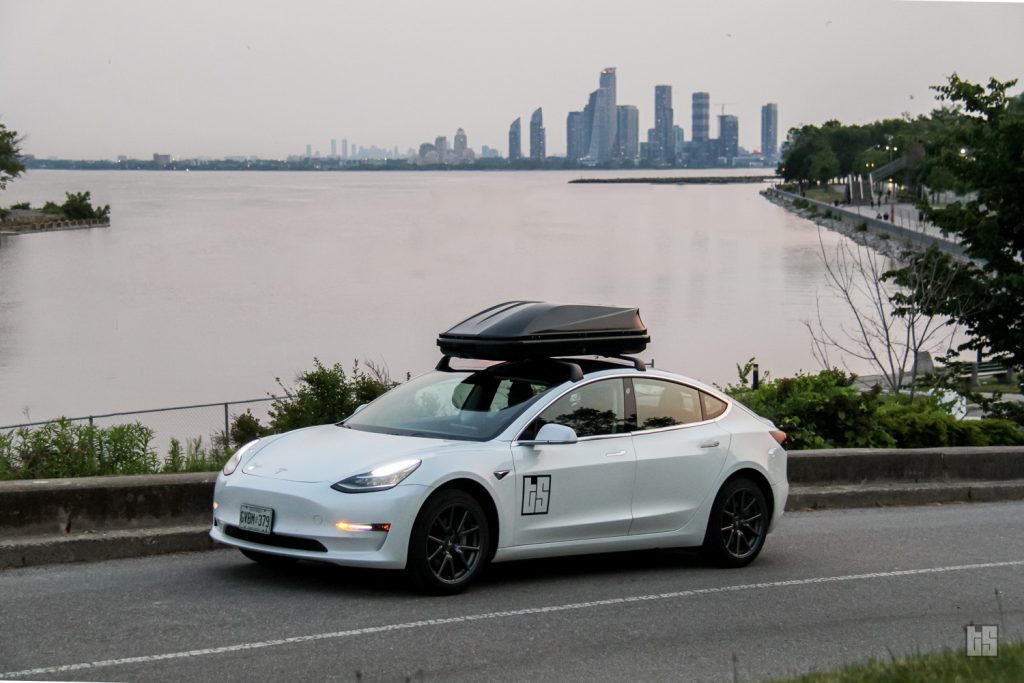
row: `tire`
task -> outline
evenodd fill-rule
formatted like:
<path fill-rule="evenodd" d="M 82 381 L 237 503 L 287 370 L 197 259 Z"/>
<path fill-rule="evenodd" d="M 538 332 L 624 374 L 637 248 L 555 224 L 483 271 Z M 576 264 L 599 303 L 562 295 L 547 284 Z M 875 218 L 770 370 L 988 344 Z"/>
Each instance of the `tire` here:
<path fill-rule="evenodd" d="M 406 571 L 413 583 L 423 592 L 438 595 L 451 595 L 463 591 L 480 572 L 487 563 L 490 540 L 490 531 L 486 515 L 480 503 L 472 496 L 462 491 L 450 489 L 438 492 L 427 501 L 419 512 L 411 534 Z"/>
<path fill-rule="evenodd" d="M 278 568 L 290 566 L 298 562 L 297 558 L 277 555 L 239 548 L 239 550 L 244 556 L 252 561 L 264 566 Z"/>
<path fill-rule="evenodd" d="M 754 561 L 763 548 L 770 522 L 766 498 L 759 485 L 747 477 L 739 477 L 730 481 L 719 491 L 712 508 L 701 552 L 709 562 L 722 567 L 736 568 L 745 566 Z"/>

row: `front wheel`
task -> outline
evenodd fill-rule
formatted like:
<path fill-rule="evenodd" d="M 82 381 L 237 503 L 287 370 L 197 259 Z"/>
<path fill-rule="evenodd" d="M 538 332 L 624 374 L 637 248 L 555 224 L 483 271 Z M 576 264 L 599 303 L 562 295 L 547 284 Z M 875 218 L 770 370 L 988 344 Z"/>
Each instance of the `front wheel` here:
<path fill-rule="evenodd" d="M 756 483 L 744 477 L 739 477 L 727 483 L 717 495 L 710 516 L 702 550 L 707 559 L 722 567 L 742 567 L 752 562 L 762 550 L 766 538 L 769 521 L 768 505 L 764 493 Z"/>
<path fill-rule="evenodd" d="M 465 492 L 450 489 L 441 491 L 428 500 L 418 515 L 412 531 L 407 562 L 407 571 L 415 584 L 423 591 L 435 594 L 454 594 L 464 590 L 484 566 L 490 539 L 490 531 L 484 510 L 476 499 Z"/>

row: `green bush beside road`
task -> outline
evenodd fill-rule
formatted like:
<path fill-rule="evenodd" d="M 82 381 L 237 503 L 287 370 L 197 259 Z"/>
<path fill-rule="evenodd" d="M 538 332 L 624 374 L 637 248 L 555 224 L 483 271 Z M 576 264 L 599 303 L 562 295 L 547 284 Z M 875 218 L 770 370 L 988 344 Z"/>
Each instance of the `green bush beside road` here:
<path fill-rule="evenodd" d="M 754 390 L 747 381 L 749 366 L 740 370 L 740 383 L 726 387 L 727 393 L 762 416 L 771 420 L 788 435 L 791 450 L 826 448 L 918 448 L 926 447 L 1024 445 L 1024 432 L 1013 422 L 1003 419 L 959 420 L 934 396 L 918 394 L 914 396 L 883 394 L 878 387 L 863 392 L 854 385 L 856 377 L 836 369 L 764 381 Z"/>
<path fill-rule="evenodd" d="M 24 427 L 0 434 L 0 480 L 215 471 L 221 468 L 237 447 L 259 437 L 304 427 L 341 421 L 360 405 L 369 402 L 395 385 L 382 368 L 368 364 L 369 371 L 363 371 L 357 364 L 348 375 L 339 363 L 329 367 L 314 358 L 314 369 L 299 374 L 295 388 L 286 387 L 278 380 L 284 396 L 273 401 L 269 424 L 264 425 L 248 411 L 233 418 L 228 435 L 213 434 L 207 446 L 201 437 L 186 438 L 184 442 L 171 437 L 166 458 L 160 458 L 153 445 L 154 431 L 139 423 L 100 427 L 60 419 L 35 428 Z"/>

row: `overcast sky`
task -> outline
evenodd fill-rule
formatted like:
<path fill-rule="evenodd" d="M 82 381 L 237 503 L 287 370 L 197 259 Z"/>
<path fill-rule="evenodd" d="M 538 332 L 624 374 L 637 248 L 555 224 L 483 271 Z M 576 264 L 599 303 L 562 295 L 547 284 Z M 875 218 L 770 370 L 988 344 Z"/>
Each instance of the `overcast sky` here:
<path fill-rule="evenodd" d="M 618 102 L 638 105 L 642 139 L 653 122 L 654 85 L 673 85 L 675 120 L 691 139 L 690 94 L 698 89 L 710 92 L 714 115 L 724 111 L 739 117 L 740 143 L 751 150 L 760 146 L 760 106 L 778 102 L 780 139 L 790 126 L 836 118 L 851 123 L 929 111 L 935 104 L 929 88 L 954 71 L 971 80 L 1024 77 L 1024 3 L 830 1 L 796 2 L 525 0 L 497 3 L 478 0 L 415 0 L 303 2 L 0 0 L 0 121 L 26 136 L 25 151 L 40 156 L 79 158 L 149 157 L 154 152 L 191 156 L 257 155 L 276 158 L 303 152 L 307 143 L 326 155 L 332 138 L 405 150 L 464 127 L 473 148 L 486 144 L 506 152 L 508 123 L 543 106 L 550 154 L 564 154 L 566 112 L 582 109 L 604 66 L 618 67 Z"/>

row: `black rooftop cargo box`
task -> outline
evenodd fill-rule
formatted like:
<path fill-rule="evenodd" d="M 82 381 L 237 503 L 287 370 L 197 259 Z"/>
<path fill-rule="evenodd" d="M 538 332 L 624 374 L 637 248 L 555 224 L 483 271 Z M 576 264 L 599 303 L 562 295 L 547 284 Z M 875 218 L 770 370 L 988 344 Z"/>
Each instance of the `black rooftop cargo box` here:
<path fill-rule="evenodd" d="M 587 355 L 617 356 L 642 352 L 651 340 L 640 318 L 638 309 L 587 305 L 560 305 L 541 302 L 513 301 L 500 304 L 480 312 L 439 335 L 437 342 L 443 354 L 456 357 L 489 360 L 515 360 L 542 357 Z"/>

